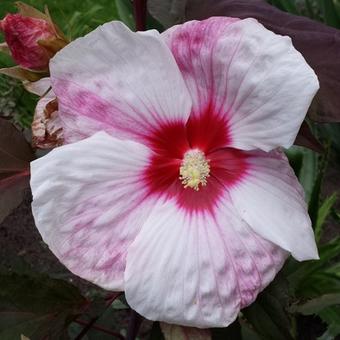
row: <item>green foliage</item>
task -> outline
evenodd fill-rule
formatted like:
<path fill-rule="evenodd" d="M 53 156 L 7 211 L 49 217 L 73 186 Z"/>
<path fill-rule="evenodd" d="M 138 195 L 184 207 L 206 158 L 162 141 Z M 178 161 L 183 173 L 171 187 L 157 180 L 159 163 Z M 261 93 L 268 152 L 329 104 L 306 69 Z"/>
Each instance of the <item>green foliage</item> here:
<path fill-rule="evenodd" d="M 295 297 L 296 302 L 292 304 L 290 311 L 293 315 L 299 313 L 309 315 L 311 314 L 318 315 L 329 327 L 320 339 L 325 340 L 331 339 L 340 334 L 339 319 L 340 321 L 340 266 L 338 263 L 338 257 L 340 253 L 340 238 L 336 238 L 326 243 L 321 244 L 322 236 L 324 232 L 325 222 L 329 218 L 337 199 L 336 192 L 328 197 L 320 204 L 320 196 L 321 186 L 327 163 L 327 154 L 319 160 L 318 170 L 314 175 L 314 182 L 311 193 L 309 203 L 309 209 L 312 214 L 312 219 L 316 237 L 319 244 L 319 250 L 320 260 L 316 261 L 310 261 L 300 264 L 292 259 L 288 262 L 283 271 L 289 283 L 290 291 L 290 295 Z"/>
<path fill-rule="evenodd" d="M 160 327 L 159 322 L 154 322 L 152 327 L 150 335 L 149 340 L 164 340 L 164 337 Z"/>
<path fill-rule="evenodd" d="M 255 303 L 254 303 L 242 311 L 242 313 L 250 325 L 251 323 L 253 330 L 257 333 L 259 337 L 266 339 L 285 340 L 293 339 L 293 335 L 291 332 L 291 320 L 287 310 L 289 305 L 290 299 L 288 292 L 288 284 L 283 276 L 278 275 L 274 282 L 262 293 L 258 297 Z"/>
<path fill-rule="evenodd" d="M 0 116 L 11 119 L 17 126 L 24 128 L 30 128 L 32 122 L 32 118 L 33 114 L 37 101 L 37 97 L 27 92 L 19 81 L 10 78 L 5 76 L 0 76 Z"/>
<path fill-rule="evenodd" d="M 212 340 L 222 340 L 229 339 L 238 340 L 242 340 L 242 332 L 241 325 L 238 319 L 230 325 L 226 328 L 219 328 L 213 329 L 211 330 L 212 336 Z"/>
<path fill-rule="evenodd" d="M 328 25 L 333 27 L 340 28 L 340 0 L 268 0 L 268 2 L 282 10 L 289 12 L 293 14 L 310 16 L 310 18 L 322 21 Z"/>
<path fill-rule="evenodd" d="M 316 220 L 315 229 L 315 236 L 318 241 L 320 240 L 325 222 L 327 218 L 330 214 L 332 210 L 332 208 L 336 202 L 337 200 L 337 195 L 338 194 L 334 193 L 332 195 L 325 199 L 325 200 L 320 207 L 318 211 L 318 215 Z"/>
<path fill-rule="evenodd" d="M 336 336 L 340 335 L 340 303 L 339 305 L 326 308 L 319 312 L 318 314 L 321 319 L 328 324 L 328 328 L 326 332 L 320 337 L 319 336 L 318 340 L 332 340 L 336 338 Z"/>
<path fill-rule="evenodd" d="M 296 14 L 298 14 L 298 10 L 294 1 L 295 0 L 272 0 L 271 3 L 279 8 L 291 13 Z"/>
<path fill-rule="evenodd" d="M 116 6 L 120 20 L 126 24 L 133 31 L 135 27 L 135 23 L 133 14 L 133 10 L 131 2 L 128 0 L 115 0 Z"/>
<path fill-rule="evenodd" d="M 340 266 L 338 263 L 340 251 L 340 238 L 336 238 L 326 243 L 322 241 L 325 234 L 326 223 L 333 215 L 337 216 L 338 214 L 334 208 L 337 200 L 337 193 L 335 192 L 330 195 L 323 200 L 321 198 L 323 179 L 328 166 L 328 161 L 330 156 L 337 145 L 332 146 L 328 144 L 323 155 L 318 155 L 312 151 L 297 147 L 290 149 L 287 153 L 291 163 L 306 193 L 306 199 L 309 204 L 309 211 L 315 232 L 316 239 L 319 247 L 320 260 L 299 263 L 291 258 L 284 267 L 282 274 L 288 281 L 289 295 L 291 299 L 288 311 L 292 318 L 290 326 L 293 336 L 295 327 L 297 321 L 296 317 L 300 314 L 315 315 L 319 316 L 328 326 L 327 331 L 319 338 L 322 340 L 329 340 L 340 334 L 339 319 L 340 321 Z M 332 134 L 322 131 L 322 134 L 330 140 L 336 140 L 339 136 L 333 127 Z M 263 294 L 268 294 L 266 289 Z M 255 306 L 259 302 L 255 302 Z"/>
<path fill-rule="evenodd" d="M 296 311 L 302 314 L 307 315 L 317 314 L 318 313 L 330 306 L 332 306 L 340 304 L 340 293 L 336 293 L 332 294 L 327 294 L 319 296 L 316 298 L 310 300 L 298 306 L 297 305 Z"/>
<path fill-rule="evenodd" d="M 337 13 L 334 0 L 318 0 L 318 3 L 325 23 L 331 26 L 336 27 L 340 27 L 340 18 Z"/>
<path fill-rule="evenodd" d="M 319 155 L 313 151 L 302 147 L 294 146 L 285 152 L 290 160 L 290 164 L 293 168 L 295 173 L 298 178 L 304 189 L 305 194 L 305 198 L 307 202 L 311 202 L 312 195 L 318 175 L 319 171 Z"/>

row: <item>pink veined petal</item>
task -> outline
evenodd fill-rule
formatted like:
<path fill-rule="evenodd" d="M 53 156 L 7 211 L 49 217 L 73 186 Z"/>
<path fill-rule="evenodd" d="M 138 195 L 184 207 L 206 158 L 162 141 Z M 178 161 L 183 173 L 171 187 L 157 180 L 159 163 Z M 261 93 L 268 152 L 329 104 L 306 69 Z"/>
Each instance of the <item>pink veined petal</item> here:
<path fill-rule="evenodd" d="M 61 50 L 53 59 L 50 64 L 52 84 L 60 104 L 60 115 L 63 121 L 66 141 L 75 141 L 88 136 L 100 130 L 104 130 L 116 137 L 144 142 L 151 131 L 161 125 L 176 122 L 186 122 L 190 113 L 191 105 L 191 99 L 178 67 L 171 53 L 156 31 L 132 33 L 124 24 L 118 22 L 111 22 L 98 28 L 84 37 L 78 39 Z"/>
<path fill-rule="evenodd" d="M 249 225 L 253 230 L 264 238 L 278 245 L 282 248 L 290 252 L 298 260 L 318 259 L 318 252 L 315 241 L 310 219 L 308 215 L 307 209 L 302 188 L 289 164 L 287 159 L 283 153 L 279 151 L 273 151 L 269 153 L 259 151 L 249 152 L 247 159 L 248 166 L 247 173 L 244 180 L 238 183 L 230 189 L 229 193 L 239 214 Z"/>
<path fill-rule="evenodd" d="M 143 226 L 140 232 L 128 250 L 125 278 L 125 292 L 127 300 L 131 307 L 148 319 L 163 321 L 169 323 L 202 328 L 211 327 L 225 327 L 234 321 L 240 309 L 252 303 L 260 291 L 266 287 L 280 269 L 287 255 L 282 249 L 256 235 L 248 225 L 233 213 L 229 199 L 225 196 L 218 202 L 214 215 L 200 213 L 188 214 L 171 200 L 159 201 Z"/>
<path fill-rule="evenodd" d="M 31 185 L 33 196 L 32 208 L 36 224 L 44 240 L 52 251 L 67 268 L 77 275 L 107 289 L 116 290 L 124 290 L 123 274 L 125 267 L 126 250 L 135 237 L 145 220 L 151 208 L 151 201 L 145 201 L 144 191 L 139 176 L 149 156 L 149 150 L 144 146 L 135 142 L 116 140 L 102 131 L 85 140 L 56 148 L 47 155 L 31 163 Z"/>
<path fill-rule="evenodd" d="M 193 100 L 193 115 L 199 115 L 209 110 L 212 114 L 224 118 L 225 123 L 229 130 L 228 146 L 245 150 L 258 149 L 269 151 L 279 146 L 288 147 L 292 145 L 312 100 L 319 87 L 317 77 L 299 52 L 295 50 L 289 37 L 277 35 L 266 29 L 254 19 L 241 20 L 233 18 L 214 17 L 203 21 L 191 21 L 181 25 L 175 26 L 166 31 L 162 35 L 174 55 L 188 87 Z"/>

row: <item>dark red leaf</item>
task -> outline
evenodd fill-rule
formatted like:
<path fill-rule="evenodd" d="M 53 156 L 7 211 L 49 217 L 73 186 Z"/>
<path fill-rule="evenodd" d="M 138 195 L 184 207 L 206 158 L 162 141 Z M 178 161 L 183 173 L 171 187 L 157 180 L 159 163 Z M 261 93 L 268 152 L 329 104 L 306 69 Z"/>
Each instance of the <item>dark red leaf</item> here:
<path fill-rule="evenodd" d="M 26 140 L 22 132 L 16 129 L 10 122 L 0 118 L 0 222 L 15 208 L 21 203 L 23 196 L 24 190 L 29 187 L 29 167 L 30 161 L 34 159 L 34 154 L 29 144 Z"/>
<path fill-rule="evenodd" d="M 50 278 L 45 275 L 34 273 L 31 269 L 30 276 L 24 274 L 10 273 L 0 273 L 0 339 L 20 339 L 20 335 L 23 334 L 32 340 L 37 339 L 47 339 L 52 340 L 65 339 L 64 335 L 68 325 L 88 307 L 88 301 L 83 297 L 78 289 L 70 283 L 60 280 Z"/>
<path fill-rule="evenodd" d="M 313 134 L 307 122 L 303 122 L 301 126 L 298 134 L 294 144 L 306 147 L 317 152 L 322 153 L 324 150 L 323 146 L 322 146 Z"/>

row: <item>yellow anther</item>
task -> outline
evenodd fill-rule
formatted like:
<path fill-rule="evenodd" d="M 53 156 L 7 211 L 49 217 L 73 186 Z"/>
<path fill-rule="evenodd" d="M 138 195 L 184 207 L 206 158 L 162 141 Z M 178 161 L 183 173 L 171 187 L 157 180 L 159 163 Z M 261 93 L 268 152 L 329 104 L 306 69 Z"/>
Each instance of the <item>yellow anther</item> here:
<path fill-rule="evenodd" d="M 180 169 L 180 175 L 179 177 L 181 181 L 185 188 L 189 187 L 197 191 L 199 190 L 199 185 L 205 186 L 207 183 L 207 177 L 209 177 L 210 171 L 210 167 L 208 162 L 203 152 L 199 150 L 190 150 L 185 153 Z"/>

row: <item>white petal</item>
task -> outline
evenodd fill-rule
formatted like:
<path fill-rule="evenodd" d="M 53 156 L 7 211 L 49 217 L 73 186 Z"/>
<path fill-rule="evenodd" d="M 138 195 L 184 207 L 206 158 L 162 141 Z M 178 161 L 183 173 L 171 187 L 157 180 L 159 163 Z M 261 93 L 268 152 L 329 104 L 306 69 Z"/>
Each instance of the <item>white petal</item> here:
<path fill-rule="evenodd" d="M 47 93 L 47 92 L 51 87 L 51 82 L 49 77 L 46 77 L 34 82 L 26 81 L 23 82 L 23 84 L 26 90 L 30 92 L 39 96 L 42 96 Z"/>
<path fill-rule="evenodd" d="M 31 184 L 33 196 L 32 208 L 36 224 L 44 240 L 62 263 L 74 273 L 107 289 L 118 290 L 124 290 L 123 277 L 125 266 L 126 249 L 133 240 L 141 227 L 151 207 L 151 202 L 145 200 L 145 191 L 140 180 L 140 174 L 148 161 L 149 151 L 145 146 L 134 142 L 117 140 L 102 132 L 85 140 L 57 148 L 44 157 L 34 161 L 31 165 Z"/>
<path fill-rule="evenodd" d="M 143 141 L 150 131 L 163 124 L 180 121 L 185 123 L 189 115 L 191 107 L 191 99 L 173 56 L 156 31 L 132 33 L 124 24 L 118 22 L 111 22 L 98 28 L 84 37 L 76 40 L 60 51 L 52 60 L 50 64 L 52 84 L 60 104 L 60 114 L 64 123 L 66 138 L 70 141 L 77 140 L 100 130 L 104 130 L 117 137 L 133 139 Z"/>
<path fill-rule="evenodd" d="M 298 260 L 318 259 L 318 253 L 311 224 L 306 205 L 303 195 L 303 191 L 284 154 L 274 151 L 270 153 L 258 152 L 251 152 L 247 161 L 249 165 L 245 179 L 229 189 L 235 207 L 238 211 L 240 215 L 250 226 L 255 232 L 270 241 L 289 251 Z"/>
<path fill-rule="evenodd" d="M 268 151 L 279 146 L 289 147 L 293 143 L 312 100 L 319 87 L 317 77 L 301 55 L 293 46 L 290 38 L 277 35 L 265 28 L 254 19 L 239 20 L 234 18 L 216 17 L 201 21 L 191 21 L 181 25 L 175 26 L 164 32 L 163 36 L 173 53 L 179 66 L 193 99 L 193 115 L 199 116 L 208 112 L 220 119 L 222 118 L 229 131 L 229 139 L 227 145 L 244 150 L 261 149 Z"/>
<path fill-rule="evenodd" d="M 128 251 L 125 275 L 126 285 L 126 298 L 131 307 L 148 319 L 183 325 L 203 328 L 208 327 L 225 327 L 234 321 L 241 309 L 254 301 L 257 295 L 274 277 L 286 258 L 286 252 L 255 234 L 245 223 L 235 216 L 230 208 L 230 201 L 226 198 L 222 198 L 213 217 L 209 213 L 195 214 L 187 214 L 172 201 L 158 202 Z"/>

